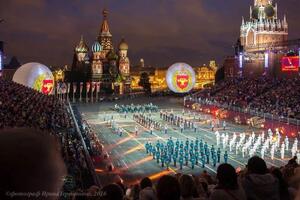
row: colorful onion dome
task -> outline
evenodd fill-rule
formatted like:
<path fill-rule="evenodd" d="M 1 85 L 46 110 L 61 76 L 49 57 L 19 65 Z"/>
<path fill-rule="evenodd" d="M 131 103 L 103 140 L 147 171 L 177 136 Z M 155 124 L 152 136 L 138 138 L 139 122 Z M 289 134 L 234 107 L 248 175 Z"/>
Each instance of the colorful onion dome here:
<path fill-rule="evenodd" d="M 88 52 L 89 49 L 87 45 L 84 41 L 83 36 L 81 36 L 81 39 L 79 43 L 75 48 L 75 51 L 79 53 L 84 53 Z"/>
<path fill-rule="evenodd" d="M 102 46 L 101 45 L 98 41 L 95 41 L 93 45 L 92 46 L 92 52 L 95 52 L 93 53 L 98 52 L 99 52 L 103 50 Z"/>

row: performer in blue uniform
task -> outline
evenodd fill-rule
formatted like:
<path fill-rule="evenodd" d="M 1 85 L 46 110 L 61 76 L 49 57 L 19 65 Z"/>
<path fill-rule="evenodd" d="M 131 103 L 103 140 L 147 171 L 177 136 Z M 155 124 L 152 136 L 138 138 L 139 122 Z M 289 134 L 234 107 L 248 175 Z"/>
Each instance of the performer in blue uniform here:
<path fill-rule="evenodd" d="M 190 162 L 191 160 L 191 168 L 194 169 L 195 162 L 195 158 L 194 155 L 191 155 Z"/>
<path fill-rule="evenodd" d="M 217 162 L 220 163 L 221 152 L 220 148 L 218 148 L 217 153 Z"/>
<path fill-rule="evenodd" d="M 202 164 L 202 168 L 206 167 L 205 166 L 205 162 L 206 162 L 205 156 L 202 156 L 201 159 Z"/>
<path fill-rule="evenodd" d="M 226 121 L 223 121 L 223 129 L 225 132 L 226 126 Z"/>
<path fill-rule="evenodd" d="M 213 162 L 213 166 L 216 167 L 217 159 L 216 155 L 214 154 L 212 158 Z"/>
<path fill-rule="evenodd" d="M 179 158 L 180 170 L 182 170 L 183 166 L 183 156 L 180 156 Z"/>
<path fill-rule="evenodd" d="M 228 159 L 228 155 L 227 151 L 225 151 L 224 156 L 224 162 L 227 163 Z"/>

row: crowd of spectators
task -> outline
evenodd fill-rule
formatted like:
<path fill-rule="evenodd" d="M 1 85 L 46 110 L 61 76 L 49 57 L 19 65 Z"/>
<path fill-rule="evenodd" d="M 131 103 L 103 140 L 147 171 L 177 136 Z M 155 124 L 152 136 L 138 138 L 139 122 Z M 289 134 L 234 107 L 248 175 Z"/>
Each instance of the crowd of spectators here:
<path fill-rule="evenodd" d="M 216 176 L 211 175 L 204 171 L 198 176 L 186 174 L 182 174 L 164 175 L 157 180 L 151 180 L 147 177 L 140 180 L 138 184 L 127 186 L 119 182 L 109 184 L 101 188 L 94 186 L 87 192 L 87 199 L 120 200 L 220 200 L 224 199 L 229 200 L 286 200 L 299 199 L 298 192 L 300 180 L 300 167 L 296 161 L 296 158 L 291 159 L 286 166 L 279 168 L 272 167 L 268 169 L 265 161 L 259 157 L 255 156 L 249 159 L 245 169 L 235 169 L 232 165 L 224 163 L 219 165 Z"/>
<path fill-rule="evenodd" d="M 266 92 L 262 94 L 253 100 L 250 105 L 250 108 L 258 109 L 258 110 L 276 115 L 289 117 L 294 118 L 296 117 L 299 118 L 300 108 L 300 79 L 294 78 L 295 79 L 290 79 L 278 80 L 275 85 L 273 89 Z"/>
<path fill-rule="evenodd" d="M 11 81 L 0 79 L 0 130 L 5 129 L 21 127 L 25 127 L 43 131 L 50 135 L 54 136 L 61 145 L 61 151 L 67 170 L 67 176 L 63 179 L 65 180 L 64 189 L 65 192 L 71 192 L 80 188 L 86 189 L 93 184 L 89 167 L 86 160 L 86 156 L 82 142 L 80 139 L 78 132 L 76 132 L 74 121 L 66 104 L 53 95 L 43 95 L 35 90 L 16 83 Z"/>
<path fill-rule="evenodd" d="M 299 87 L 300 80 L 299 78 L 289 79 L 274 79 L 262 76 L 264 77 L 250 78 L 236 78 L 222 81 L 214 86 L 213 88 L 204 90 L 198 93 L 194 97 L 210 104 L 217 104 L 227 106 L 234 106 L 245 109 L 252 109 L 257 111 L 271 114 L 282 117 L 300 118 L 300 85 Z"/>

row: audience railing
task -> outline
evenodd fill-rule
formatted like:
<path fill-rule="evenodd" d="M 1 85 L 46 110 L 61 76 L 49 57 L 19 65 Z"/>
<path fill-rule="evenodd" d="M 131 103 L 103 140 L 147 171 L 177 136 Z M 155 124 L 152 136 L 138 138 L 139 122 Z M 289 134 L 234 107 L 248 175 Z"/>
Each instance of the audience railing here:
<path fill-rule="evenodd" d="M 92 174 L 95 185 L 101 187 L 101 184 L 97 175 L 95 171 L 95 167 L 94 166 L 91 158 L 86 145 L 82 135 L 81 131 L 79 127 L 73 111 L 73 110 L 69 101 L 66 102 L 66 103 L 69 109 L 76 128 L 76 131 L 80 139 L 84 149 L 85 158 L 91 173 Z"/>
<path fill-rule="evenodd" d="M 207 105 L 217 106 L 217 107 L 226 109 L 231 110 L 237 112 L 244 113 L 259 117 L 266 119 L 273 120 L 281 122 L 288 124 L 292 124 L 298 126 L 300 126 L 300 120 L 299 120 L 295 118 L 291 118 L 277 115 L 269 113 L 261 112 L 255 109 L 245 108 L 243 108 L 236 106 L 225 104 L 221 104 L 217 102 L 213 102 L 206 99 L 202 99 L 193 95 L 194 96 L 187 96 L 185 97 L 185 101 L 193 101 L 193 102 L 202 104 Z"/>

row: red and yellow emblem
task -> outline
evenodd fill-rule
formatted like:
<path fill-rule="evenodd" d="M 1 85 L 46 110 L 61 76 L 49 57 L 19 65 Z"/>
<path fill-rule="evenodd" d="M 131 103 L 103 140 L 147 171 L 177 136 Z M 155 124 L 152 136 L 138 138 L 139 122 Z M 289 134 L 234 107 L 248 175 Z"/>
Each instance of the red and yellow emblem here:
<path fill-rule="evenodd" d="M 194 87 L 195 83 L 195 73 L 192 67 L 185 63 L 174 63 L 168 70 L 166 76 L 167 86 L 168 84 L 169 89 L 176 93 L 184 93 L 188 92 Z"/>
<path fill-rule="evenodd" d="M 45 74 L 43 74 L 39 75 L 35 80 L 34 83 L 33 88 L 40 92 L 41 92 L 46 95 L 51 94 L 51 93 L 53 89 L 54 84 L 54 80 L 49 76 Z"/>
<path fill-rule="evenodd" d="M 54 84 L 54 81 L 50 79 L 46 80 L 43 80 L 42 90 L 41 90 L 43 94 L 50 94 L 52 92 Z"/>
<path fill-rule="evenodd" d="M 189 80 L 189 76 L 186 74 L 180 74 L 182 75 L 178 75 L 176 76 L 177 84 L 178 87 L 183 90 L 187 87 L 188 87 Z"/>
<path fill-rule="evenodd" d="M 176 89 L 181 92 L 187 92 L 189 90 L 192 83 L 192 77 L 191 73 L 183 68 L 183 69 L 176 71 L 173 76 L 173 84 Z"/>

